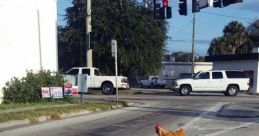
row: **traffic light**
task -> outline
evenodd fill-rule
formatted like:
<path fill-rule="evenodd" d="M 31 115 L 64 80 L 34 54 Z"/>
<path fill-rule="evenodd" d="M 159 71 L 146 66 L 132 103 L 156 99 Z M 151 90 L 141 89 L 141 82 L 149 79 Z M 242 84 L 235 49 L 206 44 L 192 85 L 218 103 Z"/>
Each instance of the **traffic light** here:
<path fill-rule="evenodd" d="M 166 19 L 166 18 L 168 19 L 172 17 L 172 8 L 168 6 L 168 0 L 163 0 L 163 5 L 161 8 L 161 3 L 156 3 L 156 0 L 153 0 L 154 4 L 154 18 L 157 19 Z"/>
<path fill-rule="evenodd" d="M 239 3 L 243 2 L 243 0 L 216 0 L 215 2 L 214 0 L 213 6 L 216 7 L 220 7 L 220 8 L 228 6 L 232 4 Z"/>
<path fill-rule="evenodd" d="M 167 19 L 172 18 L 172 8 L 170 7 L 166 7 L 166 17 Z"/>
<path fill-rule="evenodd" d="M 163 7 L 168 7 L 168 0 L 163 0 Z"/>
<path fill-rule="evenodd" d="M 154 3 L 154 18 L 156 19 L 160 19 L 160 13 L 161 3 Z"/>
<path fill-rule="evenodd" d="M 166 19 L 165 13 L 166 7 L 161 7 L 159 10 L 159 19 Z"/>
<path fill-rule="evenodd" d="M 240 3 L 244 1 L 242 0 L 223 0 L 223 6 L 225 7 L 231 4 Z"/>
<path fill-rule="evenodd" d="M 180 15 L 184 15 L 187 16 L 187 12 L 188 14 L 187 9 L 187 0 L 179 0 L 179 13 Z"/>
<path fill-rule="evenodd" d="M 192 0 L 192 13 L 200 12 L 199 1 L 200 0 Z"/>

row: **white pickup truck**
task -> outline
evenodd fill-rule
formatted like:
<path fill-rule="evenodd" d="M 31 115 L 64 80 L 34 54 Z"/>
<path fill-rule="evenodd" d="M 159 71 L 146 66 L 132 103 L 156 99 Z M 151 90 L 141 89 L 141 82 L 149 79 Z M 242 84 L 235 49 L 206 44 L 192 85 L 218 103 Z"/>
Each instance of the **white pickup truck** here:
<path fill-rule="evenodd" d="M 166 85 L 166 80 L 162 80 L 158 77 L 160 76 L 149 76 L 147 79 L 141 80 L 139 82 L 141 88 L 148 87 L 153 88 L 157 87 L 164 88 Z"/>
<path fill-rule="evenodd" d="M 212 92 L 218 91 L 222 92 L 227 96 L 235 96 L 237 95 L 239 91 L 248 90 L 250 81 L 249 78 L 246 77 L 244 72 L 242 71 L 231 71 L 217 70 L 213 70 L 215 71 L 200 72 L 196 73 L 191 79 L 179 79 L 174 81 L 172 89 L 179 92 L 183 96 L 187 95 L 191 92 L 207 92 L 214 91 Z"/>
<path fill-rule="evenodd" d="M 101 76 L 98 68 L 90 67 L 74 67 L 67 71 L 66 74 L 65 79 L 68 79 L 69 81 L 69 76 L 76 76 L 79 74 L 87 74 L 87 82 L 88 88 L 101 88 L 103 93 L 103 94 L 108 95 L 115 94 L 116 92 L 114 88 L 116 87 L 116 77 L 114 76 Z M 118 88 L 122 89 L 126 89 L 129 88 L 129 85 L 127 77 L 122 76 L 118 76 L 117 79 Z"/>

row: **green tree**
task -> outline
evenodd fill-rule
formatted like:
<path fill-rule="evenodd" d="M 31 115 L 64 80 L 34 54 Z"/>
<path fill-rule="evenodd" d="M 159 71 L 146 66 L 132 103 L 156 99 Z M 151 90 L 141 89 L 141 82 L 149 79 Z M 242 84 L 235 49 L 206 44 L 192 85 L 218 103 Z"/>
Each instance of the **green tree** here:
<path fill-rule="evenodd" d="M 220 55 L 239 54 L 248 53 L 252 50 L 253 46 L 253 44 L 247 32 L 245 27 L 240 23 L 236 21 L 232 21 L 228 25 L 227 24 L 223 30 L 223 36 L 219 37 L 213 39 L 208 50 L 208 54 L 211 55 Z"/>
<path fill-rule="evenodd" d="M 247 29 L 249 35 L 252 41 L 255 46 L 255 47 L 259 47 L 259 20 L 256 20 L 250 25 L 249 26 Z"/>
<path fill-rule="evenodd" d="M 94 66 L 99 68 L 107 74 L 113 73 L 114 69 L 114 59 L 111 55 L 111 39 L 116 39 L 118 42 L 118 59 L 120 71 L 126 75 L 130 73 L 130 71 L 135 70 L 139 73 L 146 74 L 156 73 L 161 66 L 161 62 L 166 40 L 166 22 L 162 20 L 154 20 L 152 7 L 147 7 L 138 4 L 133 0 L 122 0 L 122 5 L 120 5 L 120 1 L 108 0 L 100 0 L 96 1 L 92 1 L 92 25 L 93 31 L 91 34 L 91 46 L 93 49 L 93 54 Z M 64 60 L 60 67 L 64 69 L 67 69 L 74 66 L 85 66 L 85 0 L 73 0 L 72 7 L 67 8 L 66 21 L 67 19 L 67 26 L 59 31 L 59 40 L 60 60 Z"/>
<path fill-rule="evenodd" d="M 168 56 L 173 56 L 175 60 L 175 62 L 192 62 L 192 53 L 188 52 L 174 52 L 170 55 Z M 195 61 L 198 62 L 204 62 L 205 60 L 206 59 L 202 56 L 199 56 L 197 53 L 195 56 Z"/>

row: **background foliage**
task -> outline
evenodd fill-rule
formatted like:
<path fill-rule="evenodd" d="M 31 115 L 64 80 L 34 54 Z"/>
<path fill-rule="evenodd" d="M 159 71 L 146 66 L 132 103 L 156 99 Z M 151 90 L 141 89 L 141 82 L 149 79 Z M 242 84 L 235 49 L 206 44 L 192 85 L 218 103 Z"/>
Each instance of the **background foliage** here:
<path fill-rule="evenodd" d="M 119 71 L 124 75 L 128 76 L 134 71 L 140 74 L 147 74 L 156 73 L 160 68 L 165 45 L 167 26 L 166 22 L 162 20 L 155 20 L 153 17 L 153 7 L 151 6 L 146 7 L 142 4 L 138 4 L 135 0 L 122 0 L 122 5 L 119 1 L 109 0 L 94 0 L 92 3 L 92 19 L 91 48 L 93 48 L 93 58 L 94 66 L 97 67 L 107 74 L 111 74 L 114 73 L 114 59 L 111 55 L 111 39 L 116 39 L 118 42 L 118 59 Z M 85 0 L 73 0 L 73 6 L 68 8 L 66 16 L 67 25 L 63 28 L 59 28 L 59 58 L 60 66 L 64 71 L 75 66 L 85 66 L 85 54 L 86 50 L 85 45 Z"/>
<path fill-rule="evenodd" d="M 223 30 L 223 36 L 214 38 L 211 42 L 210 46 L 208 50 L 208 53 L 210 56 L 215 55 L 224 55 L 239 54 L 250 53 L 254 47 L 259 47 L 258 41 L 259 35 L 259 20 L 256 20 L 247 28 L 241 23 L 237 21 L 233 21 L 226 25 L 224 29 Z"/>
<path fill-rule="evenodd" d="M 26 77 L 21 78 L 23 79 L 14 78 L 9 81 L 3 89 L 4 93 L 4 103 L 33 103 L 47 101 L 55 101 L 51 99 L 42 99 L 41 96 L 41 87 L 57 87 L 61 86 L 61 88 L 64 84 L 64 79 L 62 75 L 58 73 L 54 76 L 52 76 L 50 71 L 46 71 L 42 70 L 38 73 L 33 73 L 32 71 L 28 71 Z M 65 97 L 67 98 L 62 99 L 62 101 L 64 100 L 70 102 L 70 98 Z"/>

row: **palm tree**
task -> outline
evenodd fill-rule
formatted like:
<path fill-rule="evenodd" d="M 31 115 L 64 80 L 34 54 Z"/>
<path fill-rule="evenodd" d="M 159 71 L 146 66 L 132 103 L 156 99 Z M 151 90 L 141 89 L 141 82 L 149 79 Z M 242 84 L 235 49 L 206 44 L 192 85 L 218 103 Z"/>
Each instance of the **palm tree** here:
<path fill-rule="evenodd" d="M 208 48 L 208 53 L 210 56 L 213 55 L 222 55 L 237 54 L 241 54 L 250 52 L 253 47 L 253 45 L 249 36 L 247 32 L 246 33 L 246 28 L 240 23 L 236 21 L 232 21 L 224 28 L 223 33 L 224 33 L 223 36 L 216 38 L 213 39 L 211 43 L 209 50 Z"/>
<path fill-rule="evenodd" d="M 252 41 L 255 46 L 255 47 L 259 47 L 259 20 L 255 20 L 247 29 L 249 35 Z"/>
<path fill-rule="evenodd" d="M 248 43 L 249 43 L 250 38 L 249 37 L 247 31 L 246 33 L 246 28 L 240 23 L 237 21 L 233 21 L 231 22 L 225 27 L 223 31 L 224 33 L 224 37 L 227 37 L 227 40 L 231 43 L 230 47 L 232 51 L 231 50 L 231 54 L 242 53 L 246 53 L 244 52 L 237 52 L 237 49 L 247 48 L 244 46 L 248 46 L 243 44 Z M 238 50 L 241 51 L 243 50 Z"/>

